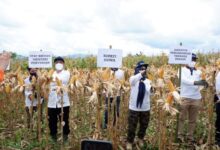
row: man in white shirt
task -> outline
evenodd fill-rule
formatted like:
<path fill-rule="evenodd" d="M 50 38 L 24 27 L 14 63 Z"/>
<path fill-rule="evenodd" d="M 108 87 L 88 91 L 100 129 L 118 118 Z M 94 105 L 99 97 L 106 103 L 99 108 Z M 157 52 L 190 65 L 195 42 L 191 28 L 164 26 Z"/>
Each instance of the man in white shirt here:
<path fill-rule="evenodd" d="M 57 86 L 56 79 L 56 78 L 59 79 L 64 87 L 67 86 L 70 78 L 70 72 L 66 70 L 64 70 L 64 65 L 65 63 L 63 58 L 61 57 L 57 57 L 54 59 L 55 67 L 56 71 L 52 74 L 53 81 L 50 86 L 50 91 L 48 103 L 48 110 L 50 134 L 52 138 L 56 141 L 57 137 L 57 129 L 58 117 L 60 122 L 61 120 L 61 107 L 63 102 L 63 120 L 64 124 L 63 129 L 63 135 L 65 142 L 68 138 L 68 135 L 70 131 L 69 126 L 69 111 L 70 105 L 68 93 L 67 91 L 63 90 L 59 93 L 57 92 L 57 88 L 60 88 Z"/>
<path fill-rule="evenodd" d="M 218 71 L 216 78 L 216 92 L 214 100 L 216 109 L 216 119 L 215 126 L 216 130 L 215 137 L 216 144 L 220 147 L 220 71 Z M 217 67 L 220 68 L 220 65 Z"/>
<path fill-rule="evenodd" d="M 146 133 L 146 129 L 147 129 L 150 117 L 150 103 L 151 85 L 150 81 L 146 77 L 146 72 L 148 65 L 149 64 L 145 64 L 143 61 L 139 61 L 141 62 L 138 62 L 136 67 L 135 69 L 135 73 L 132 77 L 131 75 L 129 82 L 130 80 L 131 89 L 129 105 L 128 124 L 127 145 L 127 149 L 130 150 L 132 149 L 132 145 L 134 141 L 137 126 L 138 122 L 140 124 L 138 134 L 138 138 L 139 138 L 138 142 L 141 148 L 142 147 L 143 147 L 144 142 L 143 140 Z"/>
<path fill-rule="evenodd" d="M 104 122 L 104 128 L 107 128 L 108 120 L 108 101 L 110 101 L 110 112 L 111 110 L 111 106 L 113 101 L 115 97 L 110 97 L 109 100 L 107 95 L 106 97 L 105 102 L 106 108 L 105 106 Z M 119 118 L 120 106 L 120 97 L 121 93 L 118 93 L 116 97 L 116 106 L 114 106 L 114 114 L 113 125 L 115 125 L 116 121 L 116 117 Z M 124 78 L 124 71 L 118 68 L 111 68 L 111 74 L 113 74 L 115 78 L 119 80 L 123 80 Z"/>
<path fill-rule="evenodd" d="M 195 142 L 193 136 L 196 125 L 196 122 L 199 110 L 201 106 L 201 95 L 200 91 L 199 86 L 203 86 L 208 87 L 208 83 L 204 80 L 201 80 L 201 71 L 195 68 L 195 66 L 197 59 L 199 59 L 197 57 L 193 52 L 192 57 L 192 62 L 184 67 L 182 67 L 181 78 L 181 86 L 180 95 L 182 100 L 182 104 L 180 106 L 180 112 L 178 128 L 178 138 L 179 142 L 183 142 L 184 141 L 184 137 L 183 133 L 184 129 L 184 123 L 187 118 L 188 118 L 189 122 L 188 129 L 188 135 L 187 140 L 191 143 Z"/>

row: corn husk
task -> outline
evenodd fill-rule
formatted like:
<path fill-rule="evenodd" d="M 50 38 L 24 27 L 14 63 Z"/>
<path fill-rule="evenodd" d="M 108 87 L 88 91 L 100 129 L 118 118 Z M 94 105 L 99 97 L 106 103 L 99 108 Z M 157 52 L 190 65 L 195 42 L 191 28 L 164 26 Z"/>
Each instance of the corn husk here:
<path fill-rule="evenodd" d="M 164 69 L 162 68 L 161 67 L 158 71 L 158 77 L 161 79 L 165 78 L 164 77 Z"/>
<path fill-rule="evenodd" d="M 6 94 L 10 94 L 11 92 L 11 88 L 10 84 L 6 84 L 5 86 L 5 90 Z"/>
<path fill-rule="evenodd" d="M 111 75 L 111 70 L 108 68 L 104 70 L 101 75 L 103 81 L 108 81 L 110 79 Z"/>
<path fill-rule="evenodd" d="M 60 87 L 62 86 L 62 83 L 57 77 L 55 78 L 57 86 Z"/>

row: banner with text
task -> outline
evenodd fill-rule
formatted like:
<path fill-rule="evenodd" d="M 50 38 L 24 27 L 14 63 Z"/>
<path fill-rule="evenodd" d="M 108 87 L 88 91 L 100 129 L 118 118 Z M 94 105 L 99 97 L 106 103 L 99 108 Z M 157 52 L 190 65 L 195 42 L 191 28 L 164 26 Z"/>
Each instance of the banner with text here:
<path fill-rule="evenodd" d="M 179 47 L 177 48 L 171 49 L 169 55 L 169 64 L 189 64 L 192 60 L 192 50 L 188 48 L 183 47 Z"/>
<path fill-rule="evenodd" d="M 98 50 L 97 61 L 97 67 L 105 67 L 116 68 L 120 68 L 122 65 L 122 50 L 116 49 L 100 49 Z"/>
<path fill-rule="evenodd" d="M 33 51 L 29 53 L 29 67 L 32 68 L 52 68 L 52 53 L 48 51 Z"/>

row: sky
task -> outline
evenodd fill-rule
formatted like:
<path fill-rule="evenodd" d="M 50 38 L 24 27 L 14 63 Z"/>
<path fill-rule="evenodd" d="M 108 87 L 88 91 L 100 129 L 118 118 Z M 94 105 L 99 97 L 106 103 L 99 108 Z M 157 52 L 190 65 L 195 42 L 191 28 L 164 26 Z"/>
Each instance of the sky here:
<path fill-rule="evenodd" d="M 147 55 L 156 55 L 162 52 L 167 52 L 172 47 L 176 47 L 181 41 L 184 46 L 203 52 L 216 51 L 220 48 L 220 0 L 0 0 L 0 51 L 7 50 L 15 52 L 24 55 L 28 55 L 30 51 L 36 51 L 40 50 L 51 51 L 56 55 L 90 54 L 97 54 L 97 50 L 101 48 L 108 48 L 111 44 L 113 49 L 123 49 L 123 55 L 139 53 L 141 51 Z"/>

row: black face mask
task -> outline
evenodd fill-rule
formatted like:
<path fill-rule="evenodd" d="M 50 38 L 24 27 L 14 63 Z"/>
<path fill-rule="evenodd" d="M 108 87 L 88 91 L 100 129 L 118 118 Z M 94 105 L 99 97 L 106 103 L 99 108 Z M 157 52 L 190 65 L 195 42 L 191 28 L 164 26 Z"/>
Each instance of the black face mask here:
<path fill-rule="evenodd" d="M 117 68 L 111 68 L 112 71 L 117 71 L 119 69 Z"/>

